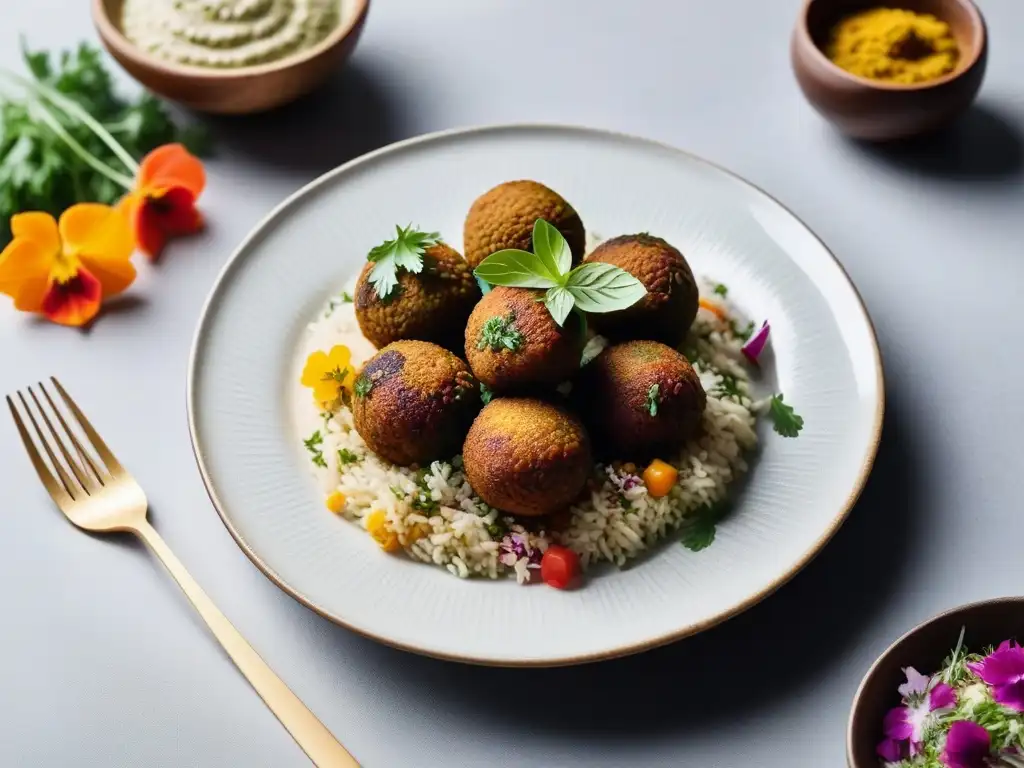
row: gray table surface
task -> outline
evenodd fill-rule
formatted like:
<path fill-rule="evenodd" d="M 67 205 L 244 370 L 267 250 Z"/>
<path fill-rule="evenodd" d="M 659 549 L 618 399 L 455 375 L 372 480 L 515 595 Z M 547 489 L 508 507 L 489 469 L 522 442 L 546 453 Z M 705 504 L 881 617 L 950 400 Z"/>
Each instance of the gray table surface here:
<path fill-rule="evenodd" d="M 363 40 L 349 67 L 322 93 L 276 115 L 211 121 L 220 147 L 203 201 L 211 227 L 201 238 L 175 244 L 157 268 L 144 268 L 131 296 L 85 334 L 33 321 L 0 302 L 0 393 L 58 373 L 149 492 L 157 526 L 200 583 L 267 660 L 366 766 L 839 766 L 849 702 L 865 669 L 887 643 L 919 620 L 961 602 L 1024 589 L 1020 499 L 1022 410 L 1019 296 L 1024 280 L 1024 47 L 1024 5 L 1014 0 L 986 0 L 992 55 L 978 107 L 951 133 L 921 146 L 885 151 L 855 145 L 834 134 L 805 104 L 790 73 L 787 44 L 800 0 L 598 2 L 594 0 L 374 0 Z M 557 121 L 613 128 L 673 143 L 729 167 L 779 197 L 824 238 L 852 274 L 876 323 L 886 365 L 888 406 L 881 449 L 870 483 L 847 524 L 811 566 L 769 600 L 712 632 L 642 656 L 583 668 L 525 671 L 472 668 L 407 655 L 354 636 L 305 610 L 266 580 L 237 548 L 209 504 L 192 458 L 184 410 L 184 379 L 193 329 L 206 292 L 236 243 L 282 197 L 342 161 L 395 140 L 450 126 L 509 121 Z M 300 766 L 306 759 L 221 651 L 171 580 L 140 546 L 84 536 L 64 522 L 32 474 L 11 425 L 0 422 L 0 766 Z M 84 0 L 4 1 L 0 64 L 15 66 L 18 32 L 38 46 L 63 46 L 94 37 Z"/>

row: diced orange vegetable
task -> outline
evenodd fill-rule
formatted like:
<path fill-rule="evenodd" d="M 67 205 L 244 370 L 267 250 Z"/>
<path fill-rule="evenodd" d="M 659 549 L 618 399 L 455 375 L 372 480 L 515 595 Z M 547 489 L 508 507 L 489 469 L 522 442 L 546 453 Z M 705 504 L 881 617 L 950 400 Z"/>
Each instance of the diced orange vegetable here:
<path fill-rule="evenodd" d="M 717 304 L 702 297 L 699 300 L 699 306 L 711 312 L 721 319 L 723 320 L 727 320 L 728 316 L 724 308 Z"/>
<path fill-rule="evenodd" d="M 386 513 L 382 510 L 376 510 L 369 515 L 366 520 L 366 529 L 371 536 L 385 552 L 394 552 L 401 548 L 401 544 L 396 534 L 387 526 Z"/>
<path fill-rule="evenodd" d="M 666 496 L 675 484 L 678 477 L 678 470 L 671 465 L 659 459 L 654 459 L 642 474 L 649 495 L 655 498 L 660 498 Z"/>
<path fill-rule="evenodd" d="M 332 513 L 337 514 L 341 513 L 343 511 L 346 501 L 346 497 L 341 492 L 335 491 L 328 496 L 325 503 L 327 507 Z"/>

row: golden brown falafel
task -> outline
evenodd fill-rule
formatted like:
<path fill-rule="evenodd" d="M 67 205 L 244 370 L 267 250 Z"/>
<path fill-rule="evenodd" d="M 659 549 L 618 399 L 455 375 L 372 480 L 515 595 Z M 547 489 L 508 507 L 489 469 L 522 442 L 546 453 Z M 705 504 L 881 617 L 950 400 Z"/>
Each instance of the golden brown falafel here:
<path fill-rule="evenodd" d="M 581 354 L 585 342 L 582 326 L 577 317 L 569 317 L 561 328 L 557 325 L 546 306 L 539 299 L 544 293 L 527 289 L 498 286 L 490 291 L 476 306 L 470 316 L 465 331 L 465 355 L 475 377 L 496 392 L 527 389 L 531 387 L 554 387 L 572 377 L 579 369 Z"/>
<path fill-rule="evenodd" d="M 639 280 L 647 290 L 646 296 L 629 308 L 621 311 L 591 316 L 593 324 L 598 332 L 614 340 L 640 339 L 654 339 L 673 346 L 679 345 L 687 334 L 698 312 L 699 290 L 690 267 L 680 251 L 661 238 L 642 233 L 635 235 L 624 235 L 607 240 L 586 257 L 586 261 L 610 263 L 627 271 Z"/>
<path fill-rule="evenodd" d="M 480 407 L 479 387 L 465 363 L 449 351 L 429 342 L 406 340 L 389 344 L 367 361 L 355 380 L 352 407 L 355 429 L 372 451 L 386 460 L 398 465 L 425 464 L 434 460 L 449 459 L 457 454 L 468 429 Z"/>
<path fill-rule="evenodd" d="M 442 242 L 426 248 L 423 255 L 423 269 L 419 274 L 403 270 L 398 274 L 398 286 L 383 300 L 368 277 L 375 264 L 367 261 L 358 279 L 354 294 L 356 316 L 363 335 L 379 349 L 397 340 L 408 339 L 430 341 L 455 350 L 460 350 L 465 322 L 481 294 L 470 267 L 457 251 Z"/>
<path fill-rule="evenodd" d="M 472 488 L 487 504 L 509 513 L 524 516 L 537 516 L 556 512 L 572 503 L 582 491 L 593 468 L 590 440 L 581 422 L 568 411 L 540 399 L 506 397 L 493 399 L 479 414 L 470 429 L 463 447 L 464 470 Z"/>
<path fill-rule="evenodd" d="M 464 224 L 464 245 L 466 260 L 474 268 L 488 256 L 497 251 L 505 249 L 518 249 L 532 252 L 532 232 L 537 219 L 543 219 L 558 229 L 566 240 L 571 250 L 573 267 L 581 261 L 585 248 L 585 230 L 579 215 L 559 194 L 536 181 L 520 180 L 500 184 L 477 198 L 471 207 Z"/>
<path fill-rule="evenodd" d="M 601 457 L 628 460 L 645 460 L 659 453 L 666 457 L 698 433 L 706 401 L 706 395 L 696 372 L 684 356 L 667 345 L 652 341 L 631 341 L 608 347 L 583 369 L 583 377 L 577 390 L 582 400 L 582 411 L 594 437 L 596 450 Z"/>

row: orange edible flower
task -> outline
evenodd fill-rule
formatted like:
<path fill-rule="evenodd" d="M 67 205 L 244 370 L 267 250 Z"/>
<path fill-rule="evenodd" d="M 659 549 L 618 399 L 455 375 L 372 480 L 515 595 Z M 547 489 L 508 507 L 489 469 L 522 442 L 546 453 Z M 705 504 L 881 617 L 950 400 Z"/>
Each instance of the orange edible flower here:
<path fill-rule="evenodd" d="M 203 227 L 203 217 L 194 205 L 205 187 L 205 170 L 200 160 L 191 154 L 180 144 L 168 144 L 156 148 L 143 158 L 136 179 L 136 188 L 125 196 L 119 204 L 131 223 L 141 250 L 152 260 L 158 258 L 168 238 L 197 232 Z"/>
<path fill-rule="evenodd" d="M 47 212 L 27 212 L 14 215 L 10 223 L 13 238 L 0 255 L 0 291 L 13 299 L 17 310 L 42 314 L 53 322 L 69 326 L 84 326 L 95 317 L 103 300 L 122 292 L 135 280 L 136 272 L 130 260 L 135 244 L 130 230 L 123 218 L 110 206 L 93 203 L 82 203 L 69 207 L 57 221 Z"/>
<path fill-rule="evenodd" d="M 336 402 L 344 391 L 351 392 L 354 385 L 355 375 L 354 367 L 350 365 L 351 354 L 349 348 L 343 345 L 336 345 L 327 353 L 320 351 L 314 352 L 308 357 L 301 376 L 301 382 L 304 386 L 312 388 L 314 400 L 323 407 L 327 408 Z"/>

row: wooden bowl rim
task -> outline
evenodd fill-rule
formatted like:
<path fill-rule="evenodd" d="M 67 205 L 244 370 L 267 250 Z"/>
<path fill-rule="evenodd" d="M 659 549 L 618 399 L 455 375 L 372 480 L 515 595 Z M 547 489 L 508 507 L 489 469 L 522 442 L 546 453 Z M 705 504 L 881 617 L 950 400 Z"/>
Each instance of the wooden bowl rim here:
<path fill-rule="evenodd" d="M 1024 602 L 1024 596 L 1007 595 L 998 597 L 962 604 L 935 615 L 921 622 L 903 634 L 889 645 L 875 660 L 864 675 L 853 697 L 847 722 L 846 749 L 848 766 L 854 766 L 854 722 L 862 701 L 867 683 L 873 678 L 880 666 L 908 640 L 937 622 L 947 619 L 958 614 L 977 609 Z"/>
<path fill-rule="evenodd" d="M 340 24 L 326 37 L 316 45 L 280 59 L 260 64 L 225 69 L 179 64 L 148 54 L 126 37 L 119 25 L 109 17 L 106 0 L 92 0 L 93 19 L 102 39 L 120 55 L 139 65 L 155 70 L 169 77 L 183 77 L 206 80 L 231 80 L 263 75 L 295 67 L 320 56 L 343 42 L 362 22 L 367 12 L 370 0 L 338 0 L 339 4 L 352 2 L 356 6 L 347 23 Z"/>
<path fill-rule="evenodd" d="M 973 46 L 969 56 L 951 72 L 936 79 L 920 83 L 890 83 L 855 75 L 833 63 L 813 40 L 808 29 L 807 19 L 811 5 L 817 2 L 827 2 L 827 0 L 805 0 L 799 16 L 796 30 L 802 44 L 810 48 L 814 57 L 828 68 L 832 74 L 843 80 L 882 91 L 901 92 L 915 92 L 937 88 L 961 78 L 976 66 L 987 46 L 987 28 L 982 13 L 973 0 L 955 0 L 966 12 L 971 21 L 972 30 L 978 35 L 977 45 Z"/>

